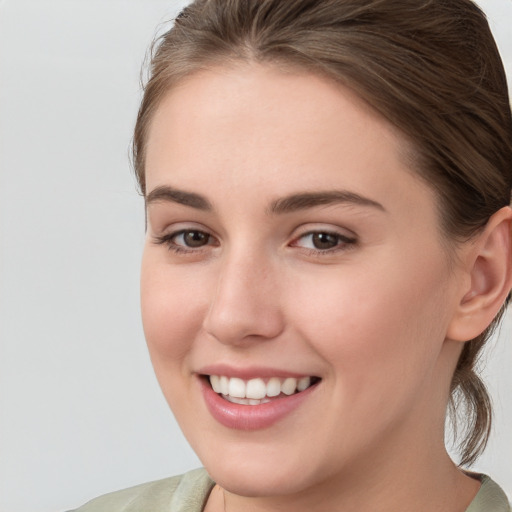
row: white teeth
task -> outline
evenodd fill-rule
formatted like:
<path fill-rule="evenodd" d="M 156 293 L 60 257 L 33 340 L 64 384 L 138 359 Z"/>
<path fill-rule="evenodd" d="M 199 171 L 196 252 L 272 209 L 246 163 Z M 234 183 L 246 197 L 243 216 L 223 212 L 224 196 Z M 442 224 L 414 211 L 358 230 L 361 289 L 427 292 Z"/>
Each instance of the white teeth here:
<path fill-rule="evenodd" d="M 210 382 L 214 391 L 217 393 L 219 393 L 221 392 L 220 381 L 220 377 L 215 375 L 211 375 L 213 376 L 210 376 Z"/>
<path fill-rule="evenodd" d="M 259 405 L 263 403 L 268 403 L 270 400 L 266 398 L 260 400 L 254 399 L 242 398 L 232 397 L 228 395 L 222 395 L 224 399 L 232 403 L 240 404 L 245 405 Z"/>
<path fill-rule="evenodd" d="M 293 378 L 286 378 L 281 387 L 282 392 L 287 395 L 291 395 L 294 393 L 297 388 L 297 379 Z"/>
<path fill-rule="evenodd" d="M 229 390 L 228 394 L 232 397 L 241 398 L 246 398 L 246 386 L 245 382 L 241 379 L 237 378 L 230 378 L 229 381 Z"/>
<path fill-rule="evenodd" d="M 272 397 L 278 396 L 281 392 L 281 383 L 279 379 L 274 377 L 269 380 L 267 384 L 267 396 Z"/>
<path fill-rule="evenodd" d="M 246 391 L 246 397 L 252 399 L 261 399 L 266 396 L 267 393 L 266 386 L 263 380 L 259 378 L 255 378 L 257 379 L 252 379 L 247 382 Z"/>
<path fill-rule="evenodd" d="M 268 398 L 276 397 L 281 394 L 292 395 L 297 392 L 302 392 L 311 386 L 312 381 L 311 377 L 303 377 L 299 379 L 291 377 L 284 379 L 273 377 L 266 382 L 261 378 L 256 378 L 245 381 L 239 378 L 229 378 L 225 376 L 211 375 L 209 378 L 212 388 L 215 392 L 220 394 L 226 399 L 232 402 L 247 405 L 257 405 L 268 402 Z"/>
<path fill-rule="evenodd" d="M 229 394 L 229 379 L 226 377 L 221 375 L 219 385 L 220 389 L 220 393 L 227 395 Z"/>
<path fill-rule="evenodd" d="M 308 388 L 311 384 L 311 378 L 309 377 L 304 377 L 299 380 L 297 385 L 297 389 L 299 392 L 303 391 Z"/>

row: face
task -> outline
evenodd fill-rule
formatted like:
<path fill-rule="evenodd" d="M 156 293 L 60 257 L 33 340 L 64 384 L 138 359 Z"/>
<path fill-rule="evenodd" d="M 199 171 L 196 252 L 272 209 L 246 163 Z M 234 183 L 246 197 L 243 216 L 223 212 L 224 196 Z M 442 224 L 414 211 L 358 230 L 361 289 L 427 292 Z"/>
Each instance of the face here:
<path fill-rule="evenodd" d="M 402 138 L 349 90 L 313 75 L 278 71 L 269 67 L 242 66 L 197 73 L 169 92 L 153 118 L 147 145 L 147 233 L 142 268 L 142 307 L 144 327 L 152 361 L 163 392 L 192 447 L 215 480 L 233 493 L 255 496 L 297 493 L 366 472 L 376 465 L 404 460 L 441 444 L 445 406 L 454 357 L 449 355 L 445 336 L 456 304 L 459 281 L 444 249 L 433 192 L 407 168 Z"/>

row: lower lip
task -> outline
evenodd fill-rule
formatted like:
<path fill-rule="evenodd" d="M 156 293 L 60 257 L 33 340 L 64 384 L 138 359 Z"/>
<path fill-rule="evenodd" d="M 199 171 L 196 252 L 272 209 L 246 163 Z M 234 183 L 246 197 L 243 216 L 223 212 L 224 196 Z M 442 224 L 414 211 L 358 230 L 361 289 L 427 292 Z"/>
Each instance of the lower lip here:
<path fill-rule="evenodd" d="M 288 396 L 275 399 L 269 402 L 258 405 L 251 405 L 235 404 L 224 399 L 211 388 L 206 378 L 200 378 L 201 390 L 208 409 L 212 416 L 216 420 L 224 426 L 232 429 L 248 431 L 264 429 L 271 426 L 279 421 L 299 407 L 311 394 L 316 388 L 318 383 L 311 386 L 304 391 Z"/>

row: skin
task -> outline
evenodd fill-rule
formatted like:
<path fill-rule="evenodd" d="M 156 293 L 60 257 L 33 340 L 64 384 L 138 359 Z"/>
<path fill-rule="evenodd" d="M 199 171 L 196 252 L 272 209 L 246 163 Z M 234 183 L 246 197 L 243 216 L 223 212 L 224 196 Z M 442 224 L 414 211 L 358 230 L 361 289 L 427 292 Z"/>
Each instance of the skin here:
<path fill-rule="evenodd" d="M 404 138 L 349 90 L 312 74 L 280 71 L 269 66 L 241 65 L 196 73 L 169 92 L 155 114 L 148 137 L 146 169 L 147 194 L 163 186 L 199 195 L 212 206 L 209 210 L 154 196 L 147 204 L 148 228 L 143 258 L 141 284 L 143 324 L 152 360 L 162 390 L 189 442 L 219 487 L 211 494 L 206 510 L 380 511 L 413 510 L 464 511 L 478 490 L 478 482 L 459 471 L 446 454 L 443 439 L 445 412 L 451 377 L 465 335 L 457 330 L 477 291 L 471 272 L 483 242 L 467 244 L 451 259 L 440 232 L 435 195 L 407 166 Z M 227 428 L 210 416 L 200 391 L 198 373 L 205 365 L 221 363 L 237 368 L 268 367 L 321 377 L 321 382 L 299 408 L 269 428 L 247 432 Z M 295 193 L 347 190 L 381 205 L 347 201 L 269 214 L 271 203 Z M 187 247 L 183 237 L 171 235 L 184 229 L 206 233 L 204 246 Z M 315 249 L 311 232 L 335 234 L 333 248 Z"/>

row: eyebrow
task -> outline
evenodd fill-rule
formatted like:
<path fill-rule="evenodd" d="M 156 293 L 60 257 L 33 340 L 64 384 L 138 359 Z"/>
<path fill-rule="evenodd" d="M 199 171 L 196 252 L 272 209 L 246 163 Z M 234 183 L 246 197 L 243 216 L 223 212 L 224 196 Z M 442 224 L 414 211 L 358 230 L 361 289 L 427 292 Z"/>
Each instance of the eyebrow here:
<path fill-rule="evenodd" d="M 353 192 L 342 190 L 335 190 L 333 191 L 307 192 L 295 194 L 281 198 L 273 202 L 270 207 L 270 213 L 275 214 L 282 214 L 320 206 L 326 206 L 334 204 L 351 204 L 375 208 L 384 212 L 386 211 L 382 204 Z"/>
<path fill-rule="evenodd" d="M 321 206 L 326 206 L 334 204 L 348 204 L 357 205 L 374 208 L 384 212 L 386 211 L 382 204 L 371 199 L 350 191 L 342 190 L 335 190 L 333 191 L 305 192 L 293 194 L 273 201 L 267 211 L 269 214 L 278 215 Z M 202 195 L 195 193 L 177 189 L 169 186 L 159 186 L 152 190 L 146 197 L 146 205 L 160 201 L 177 203 L 204 211 L 213 211 L 213 207 L 210 201 Z"/>
<path fill-rule="evenodd" d="M 159 186 L 152 190 L 145 198 L 146 205 L 157 202 L 172 202 L 180 204 L 204 211 L 212 211 L 214 206 L 204 197 L 198 194 L 181 190 L 179 190 L 169 186 Z"/>

